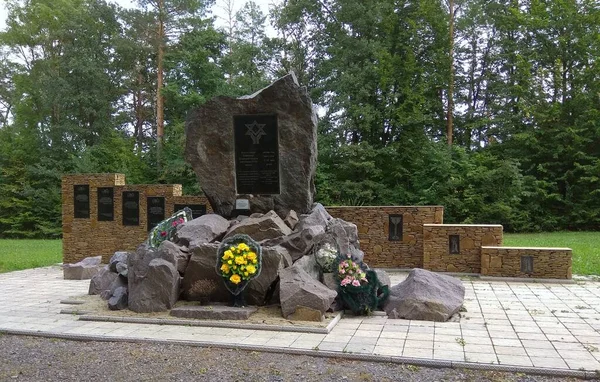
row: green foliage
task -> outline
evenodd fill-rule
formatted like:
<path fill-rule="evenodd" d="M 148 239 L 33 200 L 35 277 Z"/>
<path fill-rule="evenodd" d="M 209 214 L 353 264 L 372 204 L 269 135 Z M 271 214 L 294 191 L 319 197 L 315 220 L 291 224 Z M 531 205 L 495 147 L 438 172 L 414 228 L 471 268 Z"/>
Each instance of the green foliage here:
<path fill-rule="evenodd" d="M 316 180 L 318 200 L 326 205 L 389 205 L 432 204 L 445 206 L 445 222 L 504 224 L 506 231 L 600 230 L 600 82 L 600 12 L 595 1 L 534 0 L 529 2 L 468 0 L 459 2 L 455 23 L 454 50 L 450 50 L 448 7 L 438 0 L 399 3 L 391 0 L 288 0 L 272 7 L 268 18 L 277 36 L 266 36 L 266 16 L 252 0 L 230 11 L 227 30 L 217 29 L 207 12 L 213 1 L 187 0 L 140 0 L 140 8 L 125 10 L 102 0 L 8 0 L 6 29 L 0 33 L 0 237 L 56 237 L 60 235 L 60 175 L 77 172 L 123 172 L 131 183 L 181 183 L 188 195 L 201 192 L 194 173 L 183 158 L 186 113 L 218 95 L 237 96 L 252 93 L 293 69 L 302 85 L 306 85 L 319 110 L 319 160 Z M 158 146 L 155 121 L 159 46 L 164 47 L 164 141 Z M 445 133 L 452 60 L 455 73 L 454 146 L 446 146 Z M 158 39 L 160 20 L 165 28 L 164 39 Z"/>

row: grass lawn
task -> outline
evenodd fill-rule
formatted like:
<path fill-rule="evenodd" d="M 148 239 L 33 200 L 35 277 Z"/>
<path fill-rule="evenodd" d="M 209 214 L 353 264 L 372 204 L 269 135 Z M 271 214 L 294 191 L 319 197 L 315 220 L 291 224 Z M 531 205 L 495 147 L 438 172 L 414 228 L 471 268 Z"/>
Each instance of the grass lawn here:
<path fill-rule="evenodd" d="M 0 273 L 46 266 L 62 262 L 62 240 L 0 240 Z"/>
<path fill-rule="evenodd" d="M 504 234 L 504 246 L 544 247 L 566 247 L 573 249 L 573 264 L 572 268 L 573 274 L 586 275 L 600 275 L 600 232 L 552 232 L 550 233 L 510 234 Z"/>

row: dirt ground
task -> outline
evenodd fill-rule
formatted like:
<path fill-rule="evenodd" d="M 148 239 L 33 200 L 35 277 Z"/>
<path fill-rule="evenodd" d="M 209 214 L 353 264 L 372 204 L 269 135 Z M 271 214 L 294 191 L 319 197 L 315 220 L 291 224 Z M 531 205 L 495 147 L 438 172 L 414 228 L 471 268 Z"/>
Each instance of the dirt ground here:
<path fill-rule="evenodd" d="M 306 356 L 172 345 L 82 341 L 72 341 L 0 334 L 0 381 L 180 381 L 241 381 L 317 381 L 321 382 L 354 381 L 360 382 L 399 381 L 492 381 L 496 382 L 529 381 L 547 382 L 562 381 L 575 381 L 575 379 L 557 378 L 511 373 L 457 369 L 427 368 L 401 364 L 353 361 L 343 359 Z"/>

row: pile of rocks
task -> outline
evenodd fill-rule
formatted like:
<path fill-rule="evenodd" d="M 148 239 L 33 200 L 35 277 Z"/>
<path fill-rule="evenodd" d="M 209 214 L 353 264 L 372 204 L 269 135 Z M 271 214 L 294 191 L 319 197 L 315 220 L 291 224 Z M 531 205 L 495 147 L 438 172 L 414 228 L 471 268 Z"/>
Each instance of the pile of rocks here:
<path fill-rule="evenodd" d="M 246 300 L 250 305 L 280 304 L 284 317 L 301 320 L 320 320 L 327 310 L 335 308 L 337 287 L 330 269 L 322 269 L 316 258 L 321 248 L 335 248 L 362 261 L 363 255 L 359 248 L 357 227 L 353 224 L 330 216 L 322 205 L 316 203 L 310 213 L 298 216 L 293 210 L 283 220 L 273 210 L 265 214 L 255 213 L 248 217 L 242 216 L 229 220 L 215 214 L 208 214 L 180 225 L 173 241 L 164 241 L 157 250 L 142 243 L 134 253 L 116 252 L 109 264 L 91 279 L 90 294 L 99 294 L 108 301 L 110 309 L 121 309 L 126 307 L 136 312 L 148 312 L 165 311 L 171 309 L 178 299 L 218 302 L 229 302 L 231 297 L 216 270 L 216 254 L 221 240 L 236 234 L 247 234 L 262 245 L 263 254 L 261 274 L 249 282 L 245 292 Z"/>
<path fill-rule="evenodd" d="M 142 243 L 135 252 L 116 252 L 108 264 L 91 279 L 89 294 L 98 294 L 107 301 L 109 308 L 114 310 L 127 308 L 136 312 L 154 312 L 171 310 L 179 299 L 203 302 L 231 302 L 231 296 L 216 271 L 217 251 L 222 240 L 236 234 L 246 234 L 261 244 L 263 256 L 261 274 L 250 281 L 244 293 L 248 305 L 280 304 L 283 316 L 291 320 L 320 321 L 326 311 L 342 308 L 336 299 L 338 286 L 327 257 L 337 253 L 350 254 L 353 259 L 361 261 L 364 255 L 359 248 L 357 226 L 351 223 L 331 217 L 322 205 L 316 203 L 310 213 L 297 216 L 293 210 L 282 220 L 273 210 L 265 214 L 258 213 L 229 220 L 215 214 L 208 214 L 180 225 L 173 241 L 165 241 L 156 249 Z M 378 278 L 383 285 L 390 286 L 390 296 L 384 307 L 389 318 L 446 321 L 461 308 L 464 298 L 464 288 L 459 279 L 415 268 L 404 282 L 392 287 L 388 276 L 381 270 L 376 270 Z"/>

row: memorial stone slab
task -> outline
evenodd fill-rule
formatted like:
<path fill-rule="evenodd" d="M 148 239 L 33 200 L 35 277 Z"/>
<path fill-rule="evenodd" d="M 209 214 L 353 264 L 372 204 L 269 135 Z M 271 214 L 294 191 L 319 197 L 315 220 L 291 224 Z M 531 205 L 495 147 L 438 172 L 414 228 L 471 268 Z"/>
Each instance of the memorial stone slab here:
<path fill-rule="evenodd" d="M 123 219 L 122 224 L 125 226 L 134 226 L 139 225 L 139 191 L 124 191 L 122 197 L 122 215 Z"/>
<path fill-rule="evenodd" d="M 265 213 L 272 209 L 282 218 L 286 217 L 291 209 L 301 214 L 310 212 L 313 203 L 317 153 L 317 119 L 306 89 L 299 85 L 294 74 L 290 73 L 257 93 L 239 98 L 218 97 L 189 113 L 186 123 L 186 159 L 191 165 L 215 213 L 228 218 L 233 217 L 237 199 L 248 199 L 251 213 Z"/>
<path fill-rule="evenodd" d="M 97 199 L 98 221 L 114 221 L 114 187 L 99 187 L 97 190 Z"/>
<path fill-rule="evenodd" d="M 90 217 L 90 210 L 89 189 L 89 185 L 74 185 L 74 218 L 86 218 L 86 219 Z"/>
<path fill-rule="evenodd" d="M 165 197 L 147 197 L 147 227 L 148 231 L 152 230 L 157 224 L 165 220 Z"/>

